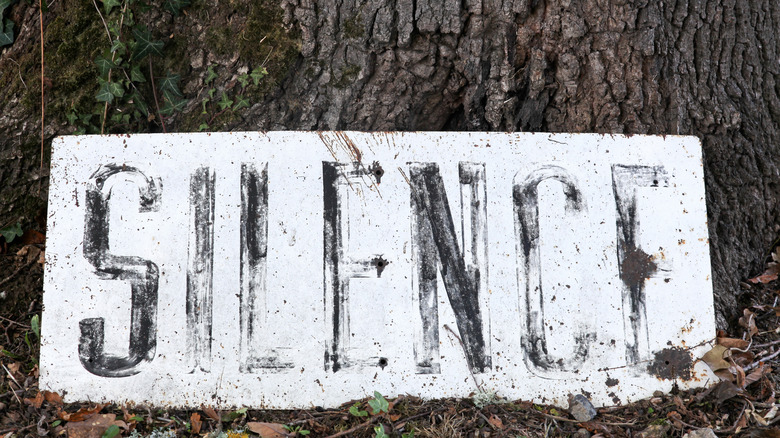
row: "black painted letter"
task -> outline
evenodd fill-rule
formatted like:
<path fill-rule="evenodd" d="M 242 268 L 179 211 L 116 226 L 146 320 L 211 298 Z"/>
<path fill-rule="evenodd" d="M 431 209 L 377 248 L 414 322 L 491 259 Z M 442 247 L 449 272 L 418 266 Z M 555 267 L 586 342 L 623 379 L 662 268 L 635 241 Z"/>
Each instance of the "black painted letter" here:
<path fill-rule="evenodd" d="M 153 361 L 156 349 L 156 332 L 159 270 L 155 263 L 135 256 L 116 256 L 109 253 L 109 204 L 112 185 L 106 183 L 117 175 L 128 177 L 138 184 L 140 199 L 140 212 L 159 211 L 162 185 L 160 180 L 147 177 L 138 169 L 124 165 L 109 164 L 100 167 L 90 178 L 86 193 L 86 206 L 83 252 L 85 258 L 95 267 L 97 275 L 102 278 L 128 281 L 131 286 L 131 322 L 128 355 L 123 357 L 107 356 L 104 351 L 104 318 L 88 318 L 80 321 L 79 359 L 86 370 L 96 375 L 106 377 L 125 377 L 139 373 L 141 364 Z"/>
<path fill-rule="evenodd" d="M 646 304 L 644 286 L 645 280 L 653 275 L 658 269 L 656 262 L 652 257 L 641 250 L 638 240 L 639 232 L 639 220 L 636 215 L 637 205 L 636 188 L 641 187 L 668 187 L 668 178 L 664 166 L 612 165 L 613 194 L 616 202 L 617 256 L 620 277 L 624 284 L 622 295 L 626 349 L 626 359 L 628 364 L 634 364 L 647 358 L 649 354 L 649 334 L 647 325 Z"/>
<path fill-rule="evenodd" d="M 198 369 L 205 372 L 210 372 L 212 332 L 213 274 L 214 240 L 215 174 L 207 167 L 201 167 L 192 174 L 190 180 L 190 221 L 188 251 L 187 291 L 186 295 L 187 341 L 187 357 L 191 371 Z"/>
<path fill-rule="evenodd" d="M 575 353 L 573 358 L 554 358 L 548 351 L 544 318 L 544 297 L 542 285 L 538 187 L 541 182 L 548 179 L 559 181 L 563 186 L 563 190 L 566 197 L 565 211 L 570 214 L 585 210 L 585 204 L 575 178 L 560 166 L 543 166 L 532 172 L 521 182 L 515 181 L 513 192 L 515 224 L 518 246 L 519 265 L 525 281 L 525 292 L 521 299 L 525 309 L 525 326 L 521 338 L 524 351 L 524 360 L 529 369 L 537 373 L 568 371 L 572 371 L 588 357 L 589 343 L 596 339 L 595 333 L 590 333 L 587 328 L 581 331 L 575 338 Z"/>
<path fill-rule="evenodd" d="M 467 362 L 473 373 L 481 373 L 492 368 L 489 318 L 486 307 L 481 306 L 480 293 L 486 293 L 487 265 L 487 234 L 485 168 L 484 164 L 459 163 L 462 212 L 461 217 L 462 245 L 466 252 L 461 252 L 443 182 L 436 163 L 410 163 L 410 171 L 413 249 L 417 266 L 416 274 L 419 310 L 423 327 L 415 345 L 415 358 L 418 373 L 423 374 L 439 373 L 439 334 L 437 280 L 437 266 L 439 268 L 465 351 Z"/>
<path fill-rule="evenodd" d="M 278 350 L 265 348 L 262 335 L 268 333 L 266 301 L 267 252 L 268 240 L 268 177 L 267 164 L 263 165 L 262 169 L 259 173 L 253 164 L 243 163 L 241 167 L 241 207 L 240 230 L 241 259 L 240 266 L 240 364 L 239 368 L 241 372 L 253 372 L 263 369 L 281 370 L 291 368 L 294 364 L 280 360 Z"/>
<path fill-rule="evenodd" d="M 378 179 L 383 175 L 365 169 L 360 162 L 349 163 L 323 162 L 324 228 L 323 233 L 324 243 L 323 247 L 324 289 L 326 328 L 330 336 L 328 350 L 325 354 L 325 369 L 336 372 L 343 368 L 373 366 L 385 367 L 388 359 L 379 357 L 361 358 L 355 357 L 354 351 L 350 354 L 350 336 L 348 306 L 350 278 L 364 278 L 379 277 L 384 269 L 388 266 L 388 262 L 379 254 L 367 259 L 354 259 L 345 253 L 349 234 L 348 214 L 350 191 L 357 190 L 365 184 L 364 178 Z"/>

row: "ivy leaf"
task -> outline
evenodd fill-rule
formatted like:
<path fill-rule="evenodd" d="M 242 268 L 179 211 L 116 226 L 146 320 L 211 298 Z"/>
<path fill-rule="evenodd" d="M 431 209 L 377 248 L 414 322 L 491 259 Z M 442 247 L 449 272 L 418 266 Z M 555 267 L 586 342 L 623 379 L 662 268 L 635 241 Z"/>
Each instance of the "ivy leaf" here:
<path fill-rule="evenodd" d="M 241 74 L 243 75 L 238 76 L 237 80 L 239 81 L 242 87 L 243 88 L 244 88 L 248 85 L 249 81 L 249 75 L 245 74 Z"/>
<path fill-rule="evenodd" d="M 179 89 L 178 84 L 181 78 L 179 74 L 172 75 L 170 74 L 165 77 L 160 79 L 158 82 L 158 87 L 164 95 L 168 96 L 172 96 L 180 98 L 184 96 Z"/>
<path fill-rule="evenodd" d="M 131 68 L 130 75 L 131 81 L 136 82 L 146 82 L 146 78 L 145 77 L 141 71 L 139 65 L 135 65 Z"/>
<path fill-rule="evenodd" d="M 119 0 L 103 0 L 104 9 L 107 16 L 111 11 L 114 7 L 122 5 L 121 4 Z"/>
<path fill-rule="evenodd" d="M 118 52 L 120 56 L 126 53 L 127 48 L 125 44 L 121 41 L 117 40 L 115 40 L 112 45 L 110 51 L 112 53 Z"/>
<path fill-rule="evenodd" d="M 4 10 L 12 4 L 15 3 L 16 0 L 0 0 L 0 15 L 1 17 L 4 12 Z"/>
<path fill-rule="evenodd" d="M 75 113 L 76 112 L 70 111 L 66 116 L 68 120 L 69 124 L 74 125 L 79 118 L 78 117 Z"/>
<path fill-rule="evenodd" d="M 214 71 L 212 66 L 209 66 L 207 70 L 207 76 L 204 82 L 207 85 L 219 76 L 214 72 Z"/>
<path fill-rule="evenodd" d="M 202 114 L 204 115 L 208 114 L 207 107 L 208 101 L 209 103 L 211 99 L 207 98 L 204 98 L 201 103 L 202 103 Z"/>
<path fill-rule="evenodd" d="M 233 104 L 233 100 L 229 99 L 226 93 L 222 93 L 221 101 L 217 102 L 221 110 L 225 110 L 226 108 L 230 108 Z"/>
<path fill-rule="evenodd" d="M 111 91 L 108 82 L 103 82 L 100 87 L 96 95 L 96 101 L 103 102 L 112 103 L 114 99 L 114 95 Z"/>
<path fill-rule="evenodd" d="M 378 391 L 374 391 L 374 398 L 368 401 L 368 403 L 371 408 L 374 415 L 378 414 L 382 412 L 389 412 L 389 403 Z"/>
<path fill-rule="evenodd" d="M 188 101 L 187 99 L 175 98 L 177 97 L 166 97 L 164 106 L 160 112 L 165 115 L 171 115 L 172 113 L 177 111 L 180 112 L 184 110 Z"/>
<path fill-rule="evenodd" d="M 109 71 L 118 66 L 114 62 L 100 55 L 98 55 L 94 62 L 97 66 L 101 77 L 107 77 Z"/>
<path fill-rule="evenodd" d="M 263 67 L 256 67 L 250 74 L 255 86 L 257 86 L 262 78 L 268 74 L 267 70 Z"/>
<path fill-rule="evenodd" d="M 101 438 L 113 438 L 119 435 L 120 434 L 120 430 L 118 426 L 116 425 L 112 425 L 102 434 Z"/>
<path fill-rule="evenodd" d="M 121 83 L 117 82 L 107 82 L 109 92 L 116 97 L 120 98 L 123 97 L 124 93 L 124 89 Z"/>
<path fill-rule="evenodd" d="M 12 242 L 15 238 L 23 235 L 23 231 L 19 222 L 17 224 L 0 229 L 0 234 L 4 237 L 6 242 L 8 243 Z"/>
<path fill-rule="evenodd" d="M 360 410 L 359 407 L 359 403 L 355 403 L 354 405 L 349 408 L 349 413 L 352 415 L 356 417 L 364 417 L 368 416 L 368 412 L 364 410 Z"/>
<path fill-rule="evenodd" d="M 199 133 L 201 131 L 207 130 L 209 129 L 209 125 L 205 123 L 201 123 L 203 124 L 199 125 L 198 129 Z"/>
<path fill-rule="evenodd" d="M 240 95 L 236 97 L 236 101 L 234 107 L 233 105 L 233 110 L 236 111 L 242 108 L 249 107 L 249 103 L 248 99 L 241 95 Z"/>
<path fill-rule="evenodd" d="M 183 8 L 185 8 L 190 5 L 190 0 L 164 0 L 163 7 L 167 10 L 171 12 L 174 16 L 178 16 Z"/>
<path fill-rule="evenodd" d="M 13 31 L 14 23 L 10 20 L 4 19 L 0 24 L 4 23 L 4 25 L 0 25 L 0 47 L 7 45 L 11 45 L 13 43 L 14 35 Z"/>
<path fill-rule="evenodd" d="M 144 28 L 133 28 L 133 34 L 136 40 L 135 51 L 131 60 L 139 60 L 144 58 L 149 55 L 162 56 L 162 49 L 164 45 L 163 41 L 159 40 L 153 40 L 152 37 L 151 32 Z"/>

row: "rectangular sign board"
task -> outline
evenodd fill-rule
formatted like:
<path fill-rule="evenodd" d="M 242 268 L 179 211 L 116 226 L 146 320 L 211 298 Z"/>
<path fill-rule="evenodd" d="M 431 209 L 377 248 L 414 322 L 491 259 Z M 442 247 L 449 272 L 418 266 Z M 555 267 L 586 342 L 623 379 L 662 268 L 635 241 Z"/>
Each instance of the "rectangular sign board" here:
<path fill-rule="evenodd" d="M 576 134 L 484 133 L 245 132 L 231 133 L 59 137 L 53 144 L 41 357 L 41 387 L 77 400 L 149 403 L 153 405 L 281 408 L 332 406 L 380 392 L 389 397 L 407 393 L 425 398 L 466 397 L 480 389 L 510 398 L 565 405 L 569 393 L 584 393 L 597 405 L 613 405 L 649 396 L 655 391 L 702 386 L 715 381 L 700 358 L 715 334 L 701 146 L 695 137 Z"/>

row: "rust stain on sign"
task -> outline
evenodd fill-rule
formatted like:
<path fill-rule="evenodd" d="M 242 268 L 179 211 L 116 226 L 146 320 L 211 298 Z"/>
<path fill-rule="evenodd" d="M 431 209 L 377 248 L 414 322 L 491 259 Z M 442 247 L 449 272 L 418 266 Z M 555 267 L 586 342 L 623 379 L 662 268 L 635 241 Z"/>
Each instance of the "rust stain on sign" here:
<path fill-rule="evenodd" d="M 648 371 L 660 379 L 671 380 L 679 378 L 685 380 L 690 380 L 691 376 L 692 360 L 690 352 L 685 349 L 677 347 L 673 347 L 664 349 L 655 353 L 654 359 L 648 366 Z"/>
<path fill-rule="evenodd" d="M 621 278 L 626 285 L 630 287 L 638 284 L 643 280 L 648 278 L 658 270 L 658 267 L 654 260 L 654 257 L 637 248 L 627 248 L 620 272 Z"/>

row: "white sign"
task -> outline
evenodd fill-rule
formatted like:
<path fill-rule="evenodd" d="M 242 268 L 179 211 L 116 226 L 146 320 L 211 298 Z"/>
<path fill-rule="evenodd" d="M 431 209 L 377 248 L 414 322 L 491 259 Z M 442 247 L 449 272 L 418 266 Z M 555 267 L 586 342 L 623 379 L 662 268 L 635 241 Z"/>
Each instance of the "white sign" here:
<path fill-rule="evenodd" d="M 655 391 L 706 385 L 712 376 L 698 359 L 715 335 L 701 148 L 696 137 L 575 134 L 276 132 L 60 137 L 53 144 L 41 359 L 41 386 L 75 400 L 151 403 L 156 405 L 284 408 L 337 405 L 378 391 L 387 396 L 465 397 L 479 389 L 507 397 L 565 405 L 568 393 L 584 393 L 597 405 L 611 405 L 649 396 Z"/>

